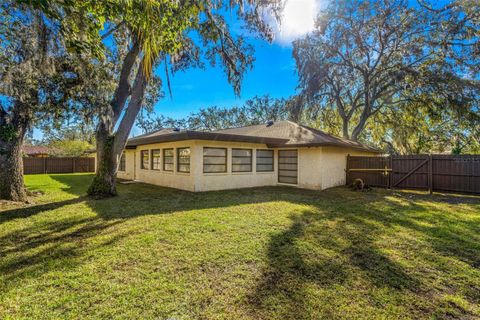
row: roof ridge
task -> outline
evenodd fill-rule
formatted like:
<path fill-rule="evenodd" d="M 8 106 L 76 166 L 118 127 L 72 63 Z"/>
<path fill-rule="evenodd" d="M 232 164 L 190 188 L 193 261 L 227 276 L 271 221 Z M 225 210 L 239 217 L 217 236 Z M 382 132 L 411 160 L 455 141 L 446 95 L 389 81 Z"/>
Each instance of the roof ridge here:
<path fill-rule="evenodd" d="M 302 126 L 302 125 L 293 121 L 286 119 L 288 120 L 282 120 L 282 122 L 287 122 L 294 125 L 298 126 Z"/>
<path fill-rule="evenodd" d="M 353 140 L 341 137 L 324 131 L 319 129 L 304 125 L 299 125 L 310 130 L 312 130 L 328 136 L 341 140 L 345 140 L 358 143 L 358 142 Z"/>
<path fill-rule="evenodd" d="M 322 130 L 305 125 L 300 125 L 300 126 L 308 129 L 311 130 L 318 132 L 322 134 L 323 134 L 336 138 L 343 139 L 345 138 L 342 138 L 336 135 L 326 132 Z"/>
<path fill-rule="evenodd" d="M 218 129 L 210 131 L 211 132 L 221 131 L 234 129 L 238 129 L 257 126 L 263 126 L 261 125 L 267 126 L 267 123 L 261 123 L 259 124 L 245 125 L 243 126 L 233 127 L 221 129 Z M 282 120 L 278 121 L 274 121 L 274 123 L 285 122 L 290 122 L 287 120 Z"/>
<path fill-rule="evenodd" d="M 128 139 L 133 139 L 142 138 L 153 134 L 159 132 L 163 130 L 172 130 L 175 128 L 171 128 L 169 127 L 167 128 L 163 128 L 148 132 L 134 137 Z"/>
<path fill-rule="evenodd" d="M 375 149 L 375 150 L 377 149 L 367 144 L 357 141 L 347 138 L 342 137 L 332 134 L 326 132 L 322 130 L 314 128 L 304 125 L 299 125 L 310 130 L 316 131 L 331 137 L 338 140 L 345 142 L 349 142 L 371 149 Z"/>

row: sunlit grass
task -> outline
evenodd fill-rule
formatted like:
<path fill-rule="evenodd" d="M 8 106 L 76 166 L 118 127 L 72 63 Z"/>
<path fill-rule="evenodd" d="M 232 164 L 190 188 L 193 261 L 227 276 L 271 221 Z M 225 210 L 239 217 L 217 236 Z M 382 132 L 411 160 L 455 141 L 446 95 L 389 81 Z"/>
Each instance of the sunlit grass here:
<path fill-rule="evenodd" d="M 84 197 L 91 175 L 38 175 L 25 177 L 30 190 L 44 192 L 30 206 L 17 209 L 8 208 L 0 209 L 0 318 L 56 319 L 68 318 L 244 319 L 391 318 L 480 318 L 480 204 L 478 198 L 376 190 L 366 193 L 357 193 L 341 188 L 320 192 L 274 187 L 202 193 L 192 193 L 141 184 L 119 185 L 119 197 L 94 201 Z"/>

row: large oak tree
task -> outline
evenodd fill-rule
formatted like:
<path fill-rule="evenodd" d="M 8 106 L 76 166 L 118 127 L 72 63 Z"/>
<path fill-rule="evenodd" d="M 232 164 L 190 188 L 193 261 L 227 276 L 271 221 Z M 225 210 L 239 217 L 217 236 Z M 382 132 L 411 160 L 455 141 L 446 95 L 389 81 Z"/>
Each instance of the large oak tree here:
<path fill-rule="evenodd" d="M 40 121 L 48 121 L 56 118 L 68 109 L 74 109 L 75 101 L 86 98 L 91 87 L 100 88 L 107 82 L 105 77 L 97 72 L 100 68 L 89 60 L 69 53 L 59 24 L 49 19 L 42 11 L 37 8 L 9 1 L 2 4 L 0 8 L 0 93 L 2 97 L 0 104 L 0 198 L 17 201 L 26 201 L 26 193 L 23 181 L 22 145 L 27 132 Z M 99 100 L 97 94 L 95 100 Z"/>
<path fill-rule="evenodd" d="M 343 136 L 357 141 L 367 125 L 367 121 L 386 108 L 393 108 L 409 103 L 433 104 L 440 100 L 444 108 L 454 108 L 472 111 L 478 98 L 478 20 L 473 19 L 476 11 L 469 6 L 455 5 L 441 11 L 444 15 L 432 15 L 432 8 L 412 7 L 408 0 L 346 1 L 334 1 L 320 14 L 315 32 L 294 43 L 294 52 L 303 96 L 307 106 L 329 110 L 333 108 L 341 119 Z M 297 112 L 302 112 L 306 108 L 297 108 Z"/>

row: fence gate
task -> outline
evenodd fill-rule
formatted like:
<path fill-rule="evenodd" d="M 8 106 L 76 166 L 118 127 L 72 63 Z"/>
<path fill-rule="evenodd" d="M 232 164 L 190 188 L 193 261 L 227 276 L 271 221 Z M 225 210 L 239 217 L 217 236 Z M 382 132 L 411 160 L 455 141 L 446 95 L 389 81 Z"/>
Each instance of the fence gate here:
<path fill-rule="evenodd" d="M 391 183 L 390 187 L 394 188 L 415 189 L 425 189 L 430 190 L 431 169 L 429 171 L 429 166 L 431 163 L 430 156 L 426 155 L 422 155 L 418 156 L 414 155 L 415 156 L 395 156 L 391 157 L 391 167 L 392 169 L 390 179 Z"/>
<path fill-rule="evenodd" d="M 347 161 L 347 184 L 360 177 L 366 184 L 378 187 L 412 189 L 419 189 L 433 191 L 446 191 L 466 193 L 480 194 L 480 155 L 409 155 L 405 156 L 374 157 L 352 156 L 348 156 Z"/>

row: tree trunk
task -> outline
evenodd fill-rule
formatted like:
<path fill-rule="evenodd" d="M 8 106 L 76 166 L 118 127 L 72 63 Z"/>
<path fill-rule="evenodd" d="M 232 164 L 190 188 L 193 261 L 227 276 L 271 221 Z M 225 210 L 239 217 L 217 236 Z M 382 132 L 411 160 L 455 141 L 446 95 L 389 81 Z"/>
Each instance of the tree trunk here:
<path fill-rule="evenodd" d="M 364 114 L 362 114 L 356 126 L 352 132 L 351 139 L 355 141 L 358 141 L 359 136 L 362 132 L 365 127 L 368 116 L 364 116 Z"/>
<path fill-rule="evenodd" d="M 342 126 L 343 134 L 343 138 L 349 139 L 349 119 L 343 118 L 342 119 Z"/>
<path fill-rule="evenodd" d="M 116 174 L 118 166 L 118 162 L 117 157 L 114 152 L 113 147 L 115 136 L 105 127 L 105 123 L 101 122 L 97 131 L 97 171 L 93 181 L 87 192 L 89 195 L 95 198 L 102 198 L 114 196 L 117 194 L 116 189 Z"/>
<path fill-rule="evenodd" d="M 366 123 L 368 119 L 371 115 L 371 112 L 373 103 L 370 99 L 369 90 L 367 85 L 365 90 L 364 97 L 365 95 L 364 102 L 364 107 L 361 114 L 357 124 L 352 132 L 351 139 L 355 141 L 358 141 L 359 136 L 365 127 Z M 368 83 L 368 78 L 366 78 L 365 83 Z"/>
<path fill-rule="evenodd" d="M 0 199 L 15 201 L 27 201 L 27 195 L 24 184 L 23 175 L 23 166 L 22 149 L 24 138 L 29 121 L 27 117 L 23 117 L 16 113 L 12 116 L 14 120 L 7 123 L 7 115 L 3 112 L 0 118 Z"/>
<path fill-rule="evenodd" d="M 0 199 L 15 201 L 27 201 L 27 196 L 24 184 L 23 175 L 23 163 L 21 146 L 22 148 L 22 143 L 19 138 L 14 141 L 8 143 L 0 156 Z"/>
<path fill-rule="evenodd" d="M 343 138 L 349 139 L 349 122 L 351 118 L 351 114 L 347 115 L 344 104 L 342 101 L 341 97 L 339 92 L 336 92 L 335 99 L 337 109 L 341 119 L 342 119 L 342 130 Z M 352 104 L 351 109 L 351 113 L 353 113 L 354 107 Z"/>
<path fill-rule="evenodd" d="M 113 133 L 113 128 L 120 117 L 116 115 L 112 107 L 101 117 L 99 126 L 97 129 L 97 171 L 94 180 L 87 192 L 91 196 L 95 198 L 105 198 L 117 195 L 116 188 L 116 176 L 118 168 L 119 160 L 125 146 L 126 142 L 142 104 L 145 92 L 147 81 L 145 76 L 143 63 L 139 64 L 137 72 L 133 86 L 129 103 L 118 127 L 116 133 Z M 121 111 L 124 109 L 117 106 L 117 110 Z M 125 94 L 120 90 L 116 90 L 120 94 Z"/>

